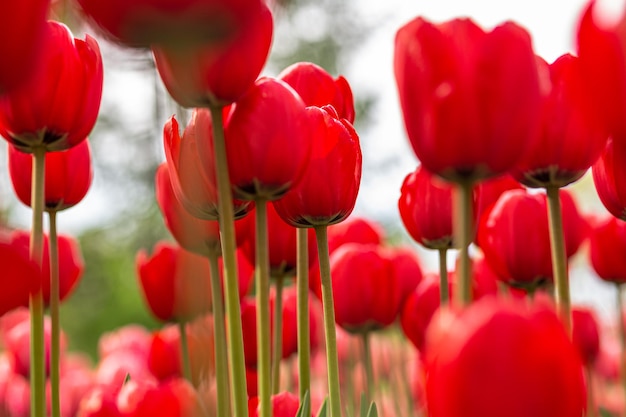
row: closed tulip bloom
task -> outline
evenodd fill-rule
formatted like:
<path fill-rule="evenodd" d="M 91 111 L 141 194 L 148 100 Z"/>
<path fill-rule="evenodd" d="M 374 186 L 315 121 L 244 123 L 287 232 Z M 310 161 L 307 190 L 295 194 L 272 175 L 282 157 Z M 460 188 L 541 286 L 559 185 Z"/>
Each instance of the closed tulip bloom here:
<path fill-rule="evenodd" d="M 80 202 L 85 197 L 92 183 L 93 171 L 90 146 L 88 140 L 84 140 L 77 145 L 65 151 L 45 153 L 44 193 L 44 206 L 47 211 L 58 211 L 72 207 Z M 27 206 L 31 206 L 32 174 L 33 156 L 19 150 L 13 146 L 9 146 L 8 155 L 9 171 L 13 187 L 20 201 Z"/>
<path fill-rule="evenodd" d="M 231 184 L 236 197 L 246 200 L 261 198 L 267 200 L 274 200 L 281 197 L 292 187 L 296 185 L 304 173 L 310 157 L 311 138 L 307 130 L 305 105 L 295 91 L 284 82 L 271 78 L 260 78 L 246 93 L 241 99 L 234 104 L 228 117 L 225 129 L 226 150 Z"/>
<path fill-rule="evenodd" d="M 550 78 L 549 89 L 543 100 L 539 138 L 512 171 L 518 181 L 530 187 L 562 187 L 578 180 L 598 158 L 605 145 L 608 136 L 591 107 L 591 101 L 587 92 L 579 58 L 567 54 L 560 57 L 553 63 L 549 65 L 539 58 L 540 71 L 548 72 Z"/>
<path fill-rule="evenodd" d="M 609 24 L 604 21 L 596 9 L 598 1 L 589 1 L 588 5 L 580 17 L 577 29 L 577 49 L 584 78 L 584 84 L 590 97 L 590 109 L 601 121 L 610 134 L 622 138 L 626 138 L 626 125 L 623 115 L 626 110 L 626 38 L 624 34 L 624 16 L 622 15 L 619 21 Z"/>
<path fill-rule="evenodd" d="M 244 23 L 224 39 L 202 41 L 183 46 L 162 44 L 153 46 L 154 59 L 160 76 L 171 96 L 184 107 L 212 107 L 223 106 L 237 101 L 254 83 L 265 64 L 271 44 L 273 29 L 273 19 L 270 11 L 265 2 L 257 0 L 255 6 L 248 9 L 248 17 Z M 209 26 L 206 21 L 201 21 L 204 28 Z M 221 20 L 222 25 L 229 22 Z"/>
<path fill-rule="evenodd" d="M 162 416 L 177 417 L 200 417 L 205 415 L 204 408 L 199 395 L 191 383 L 181 378 L 174 378 L 156 386 L 131 380 L 122 387 L 117 400 L 118 408 L 122 415 L 132 417 Z"/>
<path fill-rule="evenodd" d="M 300 401 L 297 395 L 287 392 L 282 392 L 271 397 L 272 407 L 272 415 L 276 417 L 296 417 L 300 406 Z M 260 415 L 259 409 L 256 409 L 254 416 L 259 417 Z"/>
<path fill-rule="evenodd" d="M 328 238 L 329 252 L 331 253 L 336 249 L 346 243 L 355 243 L 381 245 L 385 239 L 385 232 L 383 226 L 373 220 L 361 217 L 351 216 L 344 221 L 328 227 Z"/>
<path fill-rule="evenodd" d="M 339 76 L 335 79 L 322 68 L 315 64 L 308 62 L 299 62 L 288 67 L 279 74 L 278 78 L 290 85 L 300 96 L 307 106 L 313 106 L 322 107 L 326 105 L 332 105 L 335 109 L 339 117 L 347 120 L 351 123 L 354 123 L 355 116 L 354 101 L 352 91 L 348 82 L 343 76 Z"/>
<path fill-rule="evenodd" d="M 521 184 L 510 175 L 504 175 L 492 179 L 481 182 L 477 187 L 478 188 L 477 209 L 476 207 L 477 215 L 477 219 L 480 219 L 485 212 L 494 204 L 495 204 L 502 194 L 506 191 L 516 189 L 521 190 L 525 189 Z"/>
<path fill-rule="evenodd" d="M 170 178 L 176 197 L 187 211 L 195 217 L 205 220 L 215 220 L 219 218 L 218 208 L 216 175 L 215 171 L 211 115 L 208 110 L 196 109 L 192 114 L 191 120 L 181 136 L 177 119 L 173 115 L 164 126 L 164 147 Z M 236 217 L 240 217 L 246 214 L 250 207 L 250 203 L 234 200 L 234 212 Z"/>
<path fill-rule="evenodd" d="M 514 286 L 520 286 L 529 289 L 551 280 L 553 275 L 548 226 L 547 204 L 545 194 L 530 194 L 521 190 L 512 190 L 504 193 L 498 201 L 482 218 L 478 230 L 478 242 L 484 253 L 485 258 L 498 277 Z M 580 231 L 585 226 L 573 200 L 567 192 L 563 191 L 561 197 L 565 235 L 566 256 L 570 257 L 576 252 L 582 242 L 584 234 Z"/>
<path fill-rule="evenodd" d="M 598 325 L 598 321 L 593 310 L 582 307 L 576 307 L 572 309 L 572 342 L 577 349 L 585 366 L 593 366 L 600 353 L 600 330 Z"/>
<path fill-rule="evenodd" d="M 59 274 L 59 301 L 63 301 L 74 291 L 83 275 L 85 267 L 84 261 L 78 240 L 71 236 L 62 234 L 57 237 L 57 242 Z M 50 268 L 49 239 L 48 235 L 44 235 L 43 250 L 42 279 L 42 293 L 45 306 L 50 304 L 50 281 L 51 273 Z M 12 234 L 13 243 L 22 250 L 23 256 L 29 256 L 30 231 L 18 230 Z"/>
<path fill-rule="evenodd" d="M 360 185 L 362 165 L 362 155 L 358 136 L 351 124 L 344 119 L 339 119 L 334 109 L 330 106 L 322 108 L 307 107 L 309 120 L 308 124 L 313 140 L 311 156 L 308 167 L 300 183 L 274 204 L 278 214 L 288 223 L 298 227 L 312 227 L 339 223 L 348 217 L 353 210 Z"/>
<path fill-rule="evenodd" d="M 85 40 L 75 39 L 67 27 L 57 22 L 49 21 L 45 27 L 43 51 L 37 58 L 36 70 L 25 84 L 0 97 L 0 134 L 11 143 L 25 152 L 29 152 L 36 147 L 43 147 L 48 151 L 57 151 L 71 148 L 86 138 L 95 124 L 101 102 L 103 79 L 103 68 L 99 47 L 94 39 L 86 34 Z"/>
<path fill-rule="evenodd" d="M 467 307 L 465 311 L 456 315 L 451 312 L 435 316 L 427 332 L 425 371 L 428 415 L 434 417 L 500 417 L 504 415 L 511 417 L 571 417 L 584 415 L 586 407 L 586 394 L 582 365 L 579 356 L 552 307 L 539 304 L 529 304 L 521 300 L 487 297 Z"/>
<path fill-rule="evenodd" d="M 0 94 L 4 94 L 26 82 L 37 66 L 36 59 L 43 44 L 43 35 L 46 23 L 46 17 L 50 0 L 27 0 L 29 1 L 9 2 L 3 5 L 3 12 L 0 18 L 0 26 L 2 30 L 0 38 L 0 55 L 6 63 L 11 65 L 3 65 L 0 69 Z"/>
<path fill-rule="evenodd" d="M 415 18 L 396 33 L 394 60 L 395 75 L 406 128 L 412 146 L 419 160 L 430 171 L 449 180 L 478 180 L 502 174 L 512 168 L 536 136 L 540 98 L 538 75 L 530 37 L 525 29 L 511 22 L 504 23 L 488 33 L 468 19 L 456 19 L 440 24 L 433 24 L 422 18 Z"/>
<path fill-rule="evenodd" d="M 137 255 L 136 262 L 140 281 L 144 296 L 153 314 L 162 321 L 189 320 L 211 310 L 211 297 L 209 264 L 207 259 L 186 251 L 176 246 L 162 241 L 155 247 L 153 255 L 149 257 L 145 251 L 140 251 Z"/>
<path fill-rule="evenodd" d="M 611 216 L 610 216 L 596 223 L 591 229 L 589 237 L 589 256 L 591 265 L 598 276 L 605 281 L 617 283 L 626 283 L 626 259 L 623 255 L 626 250 L 626 222 Z"/>
<path fill-rule="evenodd" d="M 601 155 L 592 167 L 593 179 L 596 190 L 601 201 L 606 209 L 614 216 L 626 221 L 626 141 L 621 141 L 616 139 L 610 138 L 607 142 L 605 147 Z"/>
<path fill-rule="evenodd" d="M 349 332 L 360 332 L 381 329 L 391 324 L 398 316 L 401 306 L 407 294 L 403 294 L 404 289 L 400 283 L 393 264 L 391 260 L 383 255 L 380 247 L 369 245 L 346 244 L 335 251 L 330 259 L 331 273 L 333 278 L 332 287 L 335 304 L 335 322 Z"/>
<path fill-rule="evenodd" d="M 87 16 L 109 39 L 127 46 L 136 47 L 149 47 L 154 44 L 168 44 L 184 46 L 191 43 L 206 42 L 220 43 L 235 36 L 251 18 L 251 10 L 259 7 L 259 0 L 140 0 L 129 2 L 121 0 L 113 0 L 105 3 L 94 0 L 78 0 L 82 10 Z"/>
<path fill-rule="evenodd" d="M 30 294 L 36 292 L 40 287 L 42 279 L 42 275 L 39 268 L 19 246 L 9 241 L 0 241 L 0 265 L 3 265 L 3 270 L 1 276 L 3 290 L 0 294 L 0 316 L 18 307 L 28 306 Z"/>
<path fill-rule="evenodd" d="M 155 181 L 156 193 L 156 198 L 167 228 L 172 234 L 179 245 L 189 251 L 205 257 L 211 253 L 220 253 L 219 223 L 215 220 L 203 220 L 193 216 L 186 210 L 178 200 L 176 196 L 170 180 L 167 163 L 162 163 L 157 169 Z"/>

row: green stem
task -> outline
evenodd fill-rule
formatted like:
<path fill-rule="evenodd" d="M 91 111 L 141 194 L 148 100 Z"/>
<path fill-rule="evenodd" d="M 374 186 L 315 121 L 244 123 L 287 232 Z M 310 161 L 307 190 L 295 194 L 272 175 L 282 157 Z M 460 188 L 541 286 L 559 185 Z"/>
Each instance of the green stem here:
<path fill-rule="evenodd" d="M 596 412 L 595 399 L 593 387 L 593 369 L 592 365 L 590 366 L 585 366 L 585 371 L 587 394 L 587 417 L 596 417 Z"/>
<path fill-rule="evenodd" d="M 571 307 L 567 265 L 567 260 L 564 235 L 560 200 L 558 187 L 546 187 L 547 196 L 549 225 L 551 247 L 551 251 L 557 308 L 564 326 L 568 334 L 571 338 Z"/>
<path fill-rule="evenodd" d="M 305 395 L 310 389 L 310 340 L 309 317 L 309 279 L 308 272 L 309 268 L 308 259 L 308 230 L 305 228 L 297 228 L 297 275 L 296 279 L 297 293 L 297 320 L 298 324 L 297 329 L 298 355 L 299 381 L 299 393 L 301 402 Z"/>
<path fill-rule="evenodd" d="M 439 251 L 439 264 L 440 286 L 440 305 L 443 306 L 447 305 L 449 302 L 449 289 L 448 282 L 447 259 L 447 248 L 440 248 Z"/>
<path fill-rule="evenodd" d="M 60 417 L 60 319 L 59 306 L 60 302 L 58 248 L 58 242 L 56 220 L 56 211 L 52 210 L 48 212 L 49 220 L 49 237 L 50 279 L 50 299 L 51 341 L 50 381 L 51 389 L 51 405 L 52 417 Z"/>
<path fill-rule="evenodd" d="M 192 376 L 190 358 L 188 342 L 187 334 L 186 329 L 186 321 L 179 321 L 178 325 L 180 337 L 181 359 L 183 377 L 188 381 L 193 384 L 193 380 Z"/>
<path fill-rule="evenodd" d="M 30 296 L 30 310 L 31 332 L 30 356 L 31 417 L 45 417 L 45 355 L 44 332 L 44 305 L 42 289 Z M 45 193 L 45 148 L 36 146 L 33 150 L 34 162 L 33 166 L 31 204 L 32 210 L 32 226 L 30 242 L 30 258 L 41 266 L 43 262 L 43 216 Z"/>
<path fill-rule="evenodd" d="M 363 350 L 363 360 L 365 371 L 365 377 L 366 379 L 365 384 L 366 394 L 368 402 L 373 400 L 374 388 L 374 376 L 370 343 L 370 336 L 369 332 L 365 332 L 361 334 L 361 339 Z"/>
<path fill-rule="evenodd" d="M 246 372 L 243 345 L 243 334 L 241 320 L 241 311 L 239 299 L 238 280 L 233 205 L 227 162 L 222 115 L 222 108 L 218 106 L 210 106 L 212 119 L 217 185 L 218 190 L 219 218 L 224 269 L 224 286 L 227 323 L 227 331 L 229 346 L 229 366 L 231 390 L 233 394 L 233 410 L 235 416 L 248 416 L 248 399 L 246 383 Z"/>
<path fill-rule="evenodd" d="M 224 316 L 224 304 L 222 298 L 222 289 L 220 281 L 220 275 L 218 259 L 218 254 L 211 250 L 208 257 L 210 269 L 210 280 L 212 299 L 214 326 L 215 365 L 217 397 L 217 416 L 230 416 L 230 394 L 229 390 L 227 352 L 225 323 Z"/>
<path fill-rule="evenodd" d="M 273 342 L 272 363 L 272 394 L 278 394 L 280 389 L 280 368 L 282 357 L 282 348 L 283 308 L 283 291 L 284 277 L 282 274 L 276 277 L 276 288 L 274 310 Z"/>
<path fill-rule="evenodd" d="M 257 318 L 256 322 L 257 328 L 257 370 L 260 417 L 270 417 L 272 412 L 271 403 L 271 371 L 270 367 L 271 359 L 270 354 L 271 339 L 269 297 L 269 260 L 267 226 L 267 203 L 265 199 L 260 198 L 255 201 L 256 229 L 256 290 Z"/>
<path fill-rule="evenodd" d="M 328 242 L 327 231 L 327 226 L 315 226 L 316 238 L 317 242 L 321 280 L 324 324 L 326 344 L 327 366 L 329 394 L 330 417 L 341 417 L 341 402 L 339 382 L 339 371 L 337 347 L 335 321 L 334 305 L 330 267 Z"/>
<path fill-rule="evenodd" d="M 622 291 L 623 284 L 616 284 L 617 300 L 617 321 L 619 329 L 619 334 L 621 347 L 620 364 L 620 377 L 624 393 L 626 396 L 626 329 L 625 324 L 623 318 L 624 311 Z"/>
<path fill-rule="evenodd" d="M 459 246 L 460 251 L 459 256 L 458 277 L 458 289 L 455 293 L 455 298 L 459 306 L 467 305 L 471 302 L 472 294 L 471 286 L 472 278 L 471 266 L 469 254 L 469 247 L 471 242 L 472 232 L 472 205 L 473 183 L 470 181 L 462 181 L 457 184 L 455 195 L 454 214 L 455 212 L 454 233 L 456 242 Z"/>

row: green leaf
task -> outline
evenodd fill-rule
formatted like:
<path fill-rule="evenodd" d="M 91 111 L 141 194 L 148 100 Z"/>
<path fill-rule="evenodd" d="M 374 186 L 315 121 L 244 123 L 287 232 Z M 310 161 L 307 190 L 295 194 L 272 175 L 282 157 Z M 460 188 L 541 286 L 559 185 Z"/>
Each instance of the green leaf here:
<path fill-rule="evenodd" d="M 599 413 L 600 417 L 614 417 L 616 416 L 607 410 L 601 407 L 599 409 Z"/>
<path fill-rule="evenodd" d="M 367 415 L 367 417 L 378 417 L 377 408 L 375 402 L 371 402 Z"/>
<path fill-rule="evenodd" d="M 327 417 L 327 409 L 328 397 L 326 397 L 323 402 L 317 415 L 317 417 Z"/>
<path fill-rule="evenodd" d="M 300 403 L 300 404 L 296 417 L 310 417 L 311 415 L 310 406 L 309 395 L 309 391 L 307 390 L 305 394 Z"/>

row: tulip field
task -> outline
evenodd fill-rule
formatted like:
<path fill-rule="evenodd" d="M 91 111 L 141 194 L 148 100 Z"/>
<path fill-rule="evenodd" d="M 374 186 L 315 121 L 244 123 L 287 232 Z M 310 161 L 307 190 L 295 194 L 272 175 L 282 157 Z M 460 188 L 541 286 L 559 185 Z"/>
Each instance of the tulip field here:
<path fill-rule="evenodd" d="M 405 138 L 418 163 L 397 186 L 397 200 L 392 202 L 406 239 L 394 238 L 380 221 L 354 212 L 364 173 L 366 150 L 359 132 L 359 97 L 349 78 L 311 61 L 291 62 L 274 76 L 265 74 L 283 4 L 278 0 L 25 0 L 7 3 L 0 17 L 0 50 L 6 65 L 0 67 L 0 134 L 6 141 L 7 172 L 15 199 L 29 209 L 29 228 L 0 223 L 0 417 L 626 417 L 626 331 L 622 291 L 626 273 L 626 2 L 619 19 L 601 12 L 598 0 L 590 0 L 579 12 L 573 33 L 575 49 L 549 61 L 538 55 L 529 30 L 512 19 L 487 28 L 466 16 L 436 22 L 423 16 L 410 16 L 394 30 L 393 80 Z M 150 137 L 164 157 L 149 179 L 166 237 L 134 254 L 134 279 L 141 291 L 143 306 L 159 325 L 152 329 L 131 321 L 98 336 L 97 357 L 90 360 L 63 331 L 61 306 L 78 287 L 86 267 L 79 240 L 65 233 L 56 218 L 82 202 L 93 183 L 96 123 L 111 123 L 101 104 L 107 91 L 105 48 L 119 48 L 129 57 L 149 55 L 150 70 L 176 108 Z M 614 288 L 616 309 L 609 320 L 593 307 L 572 302 L 571 263 L 576 255 L 597 279 Z M 588 174 L 604 211 L 586 212 L 571 186 Z M 438 261 L 436 270 L 426 270 L 421 248 Z M 103 317 L 121 307 L 121 302 L 96 313 Z M 83 313 L 70 309 L 78 322 Z M 128 234 L 137 226 L 128 220 Z"/>

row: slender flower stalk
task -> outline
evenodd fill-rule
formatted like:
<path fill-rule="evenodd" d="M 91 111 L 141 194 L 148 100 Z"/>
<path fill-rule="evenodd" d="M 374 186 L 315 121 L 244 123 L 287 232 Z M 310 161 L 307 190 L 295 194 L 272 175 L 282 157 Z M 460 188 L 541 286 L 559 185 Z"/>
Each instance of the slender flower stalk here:
<path fill-rule="evenodd" d="M 471 301 L 472 294 L 471 293 L 471 265 L 469 255 L 469 246 L 472 240 L 472 203 L 473 183 L 470 181 L 459 181 L 457 185 L 453 210 L 454 214 L 454 229 L 455 241 L 458 242 L 460 250 L 459 259 L 458 291 L 454 292 L 457 303 L 461 306 L 468 305 Z M 442 293 L 444 291 L 442 286 Z"/>
<path fill-rule="evenodd" d="M 553 272 L 555 287 L 556 302 L 558 311 L 567 333 L 571 336 L 572 328 L 570 293 L 567 269 L 567 260 L 560 199 L 559 194 L 561 190 L 557 187 L 547 187 L 548 214 Z"/>
<path fill-rule="evenodd" d="M 284 276 L 280 275 L 275 278 L 275 296 L 274 309 L 273 332 L 272 367 L 272 385 L 271 394 L 274 395 L 278 394 L 280 390 L 280 367 L 282 356 L 282 344 L 283 322 L 283 298 Z"/>
<path fill-rule="evenodd" d="M 50 278 L 50 300 L 49 304 L 51 325 L 50 370 L 51 404 L 52 417 L 61 417 L 60 408 L 60 321 L 59 306 L 60 302 L 59 269 L 58 242 L 57 232 L 56 219 L 57 212 L 53 210 L 48 211 L 49 223 L 49 236 Z"/>
<path fill-rule="evenodd" d="M 363 351 L 363 360 L 365 371 L 365 385 L 367 400 L 372 402 L 374 393 L 374 374 L 373 369 L 371 349 L 370 342 L 370 332 L 366 331 L 361 334 L 361 339 Z"/>
<path fill-rule="evenodd" d="M 210 251 L 208 258 L 210 270 L 212 302 L 214 323 L 215 368 L 216 376 L 217 402 L 217 416 L 230 416 L 230 395 L 228 373 L 228 365 L 225 323 L 224 318 L 224 305 L 221 294 L 220 273 L 218 261 L 218 254 L 214 251 Z"/>
<path fill-rule="evenodd" d="M 181 360 L 182 364 L 182 372 L 183 376 L 187 381 L 192 382 L 192 374 L 191 370 L 190 357 L 186 327 L 186 322 L 182 320 L 178 322 L 178 325 L 180 336 Z"/>
<path fill-rule="evenodd" d="M 243 345 L 243 334 L 241 322 L 241 310 L 239 302 L 238 279 L 236 256 L 235 252 L 236 248 L 233 206 L 226 155 L 223 123 L 222 116 L 222 108 L 218 106 L 211 106 L 210 110 L 213 123 L 213 133 L 215 152 L 215 159 L 219 206 L 219 217 L 225 282 L 224 286 L 226 314 L 228 325 L 227 333 L 229 345 L 229 370 L 234 416 L 248 416 L 248 408 L 245 365 Z"/>
<path fill-rule="evenodd" d="M 450 295 L 449 297 L 448 275 L 447 266 L 447 248 L 439 248 L 439 265 L 440 287 L 440 302 L 442 306 L 447 305 L 449 302 Z"/>
<path fill-rule="evenodd" d="M 30 297 L 31 335 L 30 352 L 31 411 L 31 417 L 45 417 L 45 360 L 44 337 L 44 310 L 43 293 L 40 285 L 39 291 Z M 45 147 L 33 147 L 34 162 L 32 179 L 33 179 L 31 202 L 32 212 L 32 226 L 30 244 L 30 258 L 41 267 L 43 263 L 43 221 L 44 199 Z"/>
<path fill-rule="evenodd" d="M 269 285 L 269 260 L 267 226 L 267 201 L 262 198 L 255 199 L 256 231 L 256 280 L 257 328 L 257 353 L 258 363 L 257 368 L 260 417 L 270 417 L 272 412 L 271 401 L 271 363 L 270 341 L 271 337 L 270 328 Z"/>
<path fill-rule="evenodd" d="M 621 345 L 620 366 L 620 377 L 624 393 L 626 394 L 626 355 L 625 357 L 626 349 L 626 329 L 623 317 L 624 308 L 623 297 L 623 284 L 616 284 L 617 304 L 618 309 L 617 313 L 620 341 Z"/>
<path fill-rule="evenodd" d="M 326 225 L 315 226 L 315 229 L 318 251 L 322 292 L 323 313 L 326 345 L 327 364 L 329 395 L 330 417 L 341 417 L 341 401 L 339 385 L 339 371 L 336 332 L 334 305 L 330 267 L 327 229 Z"/>
<path fill-rule="evenodd" d="M 308 230 L 305 228 L 297 228 L 297 275 L 296 279 L 297 293 L 297 320 L 298 324 L 297 329 L 298 353 L 299 385 L 299 393 L 300 401 L 303 401 L 306 393 L 310 391 L 310 342 L 309 301 L 308 297 L 309 293 L 308 258 Z"/>

